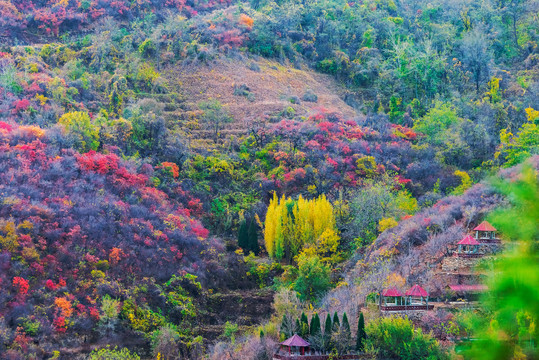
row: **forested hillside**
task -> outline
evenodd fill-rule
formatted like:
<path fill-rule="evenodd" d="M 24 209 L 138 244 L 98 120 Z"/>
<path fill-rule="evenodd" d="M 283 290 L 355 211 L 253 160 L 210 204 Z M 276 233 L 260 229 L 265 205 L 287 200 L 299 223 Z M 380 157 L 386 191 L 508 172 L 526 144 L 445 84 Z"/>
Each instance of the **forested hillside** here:
<path fill-rule="evenodd" d="M 462 280 L 441 275 L 455 244 L 484 219 L 492 219 L 504 240 L 516 240 L 518 255 L 532 260 L 537 243 L 521 248 L 518 241 L 536 241 L 534 202 L 535 191 L 539 148 L 539 4 L 538 0 L 417 0 L 310 1 L 0 0 L 0 287 L 0 359 L 140 358 L 145 359 L 271 359 L 277 343 L 297 333 L 311 342 L 313 350 L 341 354 L 355 351 L 371 358 L 479 358 L 477 349 L 465 342 L 471 338 L 500 345 L 500 359 L 537 357 L 537 313 L 524 305 L 505 313 L 488 304 L 474 306 L 484 319 L 519 325 L 496 337 L 468 312 L 445 308 L 408 321 L 382 317 L 373 309 L 374 297 L 386 288 L 422 284 L 439 303 L 449 303 L 447 286 Z M 415 333 L 406 349 L 385 353 L 382 333 Z M 506 272 L 493 263 L 466 278 L 467 284 L 487 283 L 492 271 Z M 500 208 L 523 215 L 516 223 L 531 231 L 517 232 L 497 215 Z M 537 291 L 537 270 L 526 270 L 531 304 Z M 366 313 L 366 343 L 357 330 L 361 311 Z M 492 295 L 505 293 L 491 284 Z"/>

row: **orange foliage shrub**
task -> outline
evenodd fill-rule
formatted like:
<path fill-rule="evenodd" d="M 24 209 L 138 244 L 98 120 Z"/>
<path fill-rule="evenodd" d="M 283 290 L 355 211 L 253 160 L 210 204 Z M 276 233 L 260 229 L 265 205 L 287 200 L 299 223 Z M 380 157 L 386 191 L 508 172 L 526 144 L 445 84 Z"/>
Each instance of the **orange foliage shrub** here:
<path fill-rule="evenodd" d="M 113 247 L 109 255 L 109 262 L 114 265 L 118 263 L 123 255 L 124 255 L 122 250 L 119 248 Z"/>
<path fill-rule="evenodd" d="M 171 173 L 174 178 L 178 178 L 179 176 L 179 166 L 172 162 L 162 162 L 160 168 L 162 168 L 171 172 Z"/>
<path fill-rule="evenodd" d="M 64 297 L 60 297 L 55 299 L 55 304 L 61 311 L 62 317 L 68 318 L 72 316 L 73 312 L 73 310 L 71 302 Z"/>
<path fill-rule="evenodd" d="M 241 14 L 240 16 L 239 23 L 246 26 L 250 28 L 254 25 L 254 21 L 252 18 L 245 14 Z"/>

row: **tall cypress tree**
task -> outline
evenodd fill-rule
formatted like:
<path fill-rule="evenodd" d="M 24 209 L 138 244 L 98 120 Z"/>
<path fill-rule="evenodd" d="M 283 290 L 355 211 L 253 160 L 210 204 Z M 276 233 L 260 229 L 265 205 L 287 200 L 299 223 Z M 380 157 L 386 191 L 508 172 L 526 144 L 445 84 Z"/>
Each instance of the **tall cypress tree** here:
<path fill-rule="evenodd" d="M 361 352 L 364 351 L 365 342 L 366 338 L 365 326 L 364 317 L 362 312 L 360 312 L 358 322 L 357 338 L 356 343 L 356 350 Z"/>
<path fill-rule="evenodd" d="M 326 351 L 330 351 L 329 350 L 331 346 L 332 328 L 333 326 L 330 314 L 328 312 L 325 323 L 323 339 L 324 339 L 324 347 Z"/>
<path fill-rule="evenodd" d="M 333 318 L 333 332 L 334 332 L 338 331 L 340 327 L 340 323 L 339 318 L 337 312 L 335 312 Z"/>
<path fill-rule="evenodd" d="M 240 226 L 238 233 L 238 246 L 246 252 L 249 250 L 249 245 L 248 228 L 247 224 L 245 220 L 241 221 Z"/>
<path fill-rule="evenodd" d="M 321 333 L 321 326 L 320 319 L 317 313 L 315 313 L 311 319 L 310 330 L 310 334 L 311 336 L 315 336 Z"/>
<path fill-rule="evenodd" d="M 251 220 L 248 229 L 247 233 L 248 243 L 248 249 L 256 255 L 258 256 L 260 249 L 258 241 L 258 237 L 257 226 L 254 220 L 252 218 Z"/>

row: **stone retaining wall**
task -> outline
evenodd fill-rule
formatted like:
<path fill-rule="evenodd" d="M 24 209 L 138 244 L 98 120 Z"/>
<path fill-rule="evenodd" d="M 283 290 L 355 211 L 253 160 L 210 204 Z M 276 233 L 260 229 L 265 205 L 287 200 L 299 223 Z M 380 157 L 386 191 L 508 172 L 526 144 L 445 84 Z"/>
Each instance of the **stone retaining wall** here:
<path fill-rule="evenodd" d="M 461 257 L 451 256 L 443 259 L 442 266 L 442 271 L 452 273 L 473 268 L 478 262 L 482 258 L 467 258 Z"/>

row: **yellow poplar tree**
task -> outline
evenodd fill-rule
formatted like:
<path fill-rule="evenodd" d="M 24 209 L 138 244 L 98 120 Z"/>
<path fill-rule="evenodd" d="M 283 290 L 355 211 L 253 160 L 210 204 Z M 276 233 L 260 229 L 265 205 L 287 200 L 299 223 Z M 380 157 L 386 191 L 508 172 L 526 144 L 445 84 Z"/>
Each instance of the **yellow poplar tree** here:
<path fill-rule="evenodd" d="M 276 236 L 277 226 L 278 217 L 277 210 L 279 203 L 276 193 L 274 193 L 274 196 L 269 205 L 267 211 L 266 218 L 264 226 L 264 237 L 266 249 L 270 257 L 275 257 L 275 240 Z"/>
<path fill-rule="evenodd" d="M 316 199 L 308 200 L 300 196 L 296 201 L 283 196 L 280 200 L 275 194 L 268 207 L 264 229 L 266 249 L 270 257 L 280 260 L 285 259 L 289 261 L 301 252 L 306 245 L 312 245 L 315 249 L 320 251 L 322 259 L 327 260 L 331 258 L 331 252 L 335 252 L 338 246 L 339 238 L 337 233 L 333 207 L 329 201 L 323 195 Z"/>

